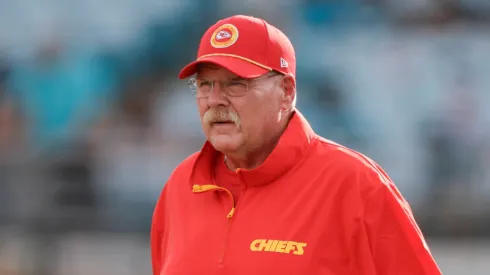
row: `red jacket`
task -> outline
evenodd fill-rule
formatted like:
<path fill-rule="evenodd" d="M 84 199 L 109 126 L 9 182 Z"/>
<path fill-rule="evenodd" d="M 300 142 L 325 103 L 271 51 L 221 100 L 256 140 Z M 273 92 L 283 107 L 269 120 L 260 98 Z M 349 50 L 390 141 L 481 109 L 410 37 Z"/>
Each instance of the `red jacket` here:
<path fill-rule="evenodd" d="M 239 275 L 307 274 L 312 275 L 430 275 L 441 274 L 413 217 L 409 206 L 390 179 L 376 163 L 361 154 L 317 136 L 300 113 L 296 112 L 278 144 L 266 161 L 258 168 L 251 170 L 237 169 L 241 184 L 241 193 L 239 201 L 235 203 L 231 192 L 216 183 L 214 175 L 216 161 L 222 156 L 207 142 L 201 151 L 188 158 L 179 165 L 169 179 L 155 208 L 151 234 L 151 250 L 154 275 L 222 274 Z"/>

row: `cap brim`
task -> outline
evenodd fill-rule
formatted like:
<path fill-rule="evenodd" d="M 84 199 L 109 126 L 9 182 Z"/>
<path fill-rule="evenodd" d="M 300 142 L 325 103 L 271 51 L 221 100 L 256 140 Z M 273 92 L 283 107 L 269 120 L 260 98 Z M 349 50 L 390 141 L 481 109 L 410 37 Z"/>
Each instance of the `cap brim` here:
<path fill-rule="evenodd" d="M 237 75 L 244 78 L 253 78 L 258 77 L 270 71 L 270 70 L 260 66 L 239 58 L 230 56 L 223 56 L 213 55 L 215 56 L 204 57 L 192 62 L 184 67 L 179 74 L 179 79 L 184 79 L 195 74 L 197 70 L 198 65 L 204 63 L 211 63 L 225 68 Z"/>

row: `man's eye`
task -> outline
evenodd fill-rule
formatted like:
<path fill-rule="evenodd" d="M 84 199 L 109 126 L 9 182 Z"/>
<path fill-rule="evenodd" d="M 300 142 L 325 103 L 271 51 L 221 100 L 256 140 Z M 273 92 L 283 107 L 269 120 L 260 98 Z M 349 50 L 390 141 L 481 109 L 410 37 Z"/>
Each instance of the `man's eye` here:
<path fill-rule="evenodd" d="M 211 86 L 211 82 L 209 81 L 203 81 L 199 83 L 199 87 L 207 87 Z"/>
<path fill-rule="evenodd" d="M 246 84 L 244 82 L 236 81 L 232 81 L 234 82 L 230 82 L 229 85 L 229 86 L 234 87 L 246 87 Z"/>

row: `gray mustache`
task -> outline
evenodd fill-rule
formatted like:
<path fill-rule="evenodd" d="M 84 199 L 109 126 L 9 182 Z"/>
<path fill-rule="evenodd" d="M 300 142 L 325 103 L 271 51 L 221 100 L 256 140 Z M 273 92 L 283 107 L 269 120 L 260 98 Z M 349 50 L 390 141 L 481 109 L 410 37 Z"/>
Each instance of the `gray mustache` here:
<path fill-rule="evenodd" d="M 205 114 L 203 119 L 205 123 L 206 123 L 226 122 L 230 121 L 236 124 L 236 125 L 240 125 L 240 121 L 238 116 L 236 113 L 218 109 L 209 109 Z"/>

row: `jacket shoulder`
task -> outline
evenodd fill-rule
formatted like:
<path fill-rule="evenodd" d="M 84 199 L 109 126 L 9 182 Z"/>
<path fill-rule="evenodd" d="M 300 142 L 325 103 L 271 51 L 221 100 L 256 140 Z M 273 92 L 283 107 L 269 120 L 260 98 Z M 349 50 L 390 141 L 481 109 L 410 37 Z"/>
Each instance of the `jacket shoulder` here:
<path fill-rule="evenodd" d="M 392 181 L 388 175 L 379 164 L 369 157 L 357 151 L 319 136 L 317 136 L 317 142 L 316 149 L 314 154 L 317 161 L 320 160 L 327 166 L 329 171 L 334 171 L 338 174 L 343 176 L 360 180 L 359 184 L 362 189 L 366 188 L 370 189 L 392 184 Z"/>
<path fill-rule="evenodd" d="M 335 160 L 335 163 L 340 166 L 347 168 L 369 168 L 374 165 L 378 165 L 374 161 L 365 155 L 355 150 L 335 142 L 327 139 L 320 136 L 316 136 L 316 140 L 317 140 L 314 152 L 315 157 L 318 158 Z"/>

